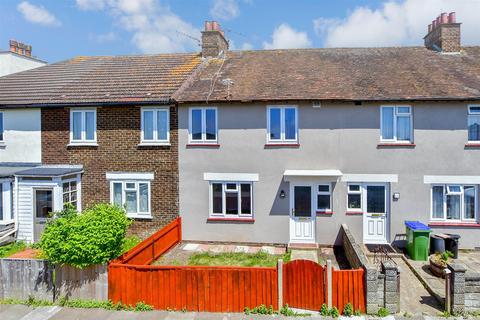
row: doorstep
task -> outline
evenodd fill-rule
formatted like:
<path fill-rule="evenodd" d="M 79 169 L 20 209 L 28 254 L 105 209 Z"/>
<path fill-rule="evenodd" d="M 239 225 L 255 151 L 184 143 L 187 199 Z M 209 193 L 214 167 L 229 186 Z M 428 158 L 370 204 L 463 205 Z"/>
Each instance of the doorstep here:
<path fill-rule="evenodd" d="M 317 243 L 289 243 L 288 245 L 288 249 L 292 249 L 309 250 L 317 250 L 319 247 Z"/>

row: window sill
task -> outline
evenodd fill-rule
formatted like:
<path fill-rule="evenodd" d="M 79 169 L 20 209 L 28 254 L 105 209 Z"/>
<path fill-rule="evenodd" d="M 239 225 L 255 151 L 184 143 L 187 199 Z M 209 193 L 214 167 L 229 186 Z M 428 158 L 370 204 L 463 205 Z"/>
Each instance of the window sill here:
<path fill-rule="evenodd" d="M 220 148 L 220 144 L 216 143 L 190 143 L 185 146 L 188 148 Z"/>
<path fill-rule="evenodd" d="M 11 219 L 13 220 L 0 220 L 0 225 L 7 225 L 15 223 L 15 220 Z"/>
<path fill-rule="evenodd" d="M 416 144 L 412 143 L 392 142 L 382 142 L 378 144 L 377 143 L 377 148 L 415 148 L 416 146 Z"/>
<path fill-rule="evenodd" d="M 169 147 L 172 145 L 168 142 L 142 142 L 137 145 L 139 147 Z"/>
<path fill-rule="evenodd" d="M 220 218 L 209 218 L 208 217 L 207 222 L 231 222 L 248 223 L 254 223 L 255 221 L 255 219 L 251 218 L 222 218 L 218 217 Z"/>
<path fill-rule="evenodd" d="M 98 147 L 98 143 L 94 142 L 71 142 L 66 146 L 69 147 Z"/>
<path fill-rule="evenodd" d="M 465 144 L 465 148 L 480 148 L 480 142 L 469 142 Z"/>
<path fill-rule="evenodd" d="M 334 212 L 330 211 L 316 211 L 316 215 L 323 216 L 330 216 L 334 214 Z"/>
<path fill-rule="evenodd" d="M 470 222 L 457 222 L 459 223 L 451 222 L 432 222 L 428 223 L 428 226 L 433 227 L 461 227 L 476 228 L 480 228 L 480 223 Z"/>
<path fill-rule="evenodd" d="M 154 218 L 150 215 L 127 215 L 128 218 L 136 220 L 151 220 Z"/>
<path fill-rule="evenodd" d="M 298 143 L 268 143 L 263 146 L 266 148 L 299 148 L 300 146 L 300 144 Z"/>
<path fill-rule="evenodd" d="M 346 215 L 353 215 L 351 216 L 359 215 L 359 216 L 364 214 L 363 212 L 359 211 L 348 211 L 347 210 Z"/>
<path fill-rule="evenodd" d="M 6 146 L 5 142 L 1 141 L 0 142 L 0 149 L 5 149 L 6 147 Z"/>

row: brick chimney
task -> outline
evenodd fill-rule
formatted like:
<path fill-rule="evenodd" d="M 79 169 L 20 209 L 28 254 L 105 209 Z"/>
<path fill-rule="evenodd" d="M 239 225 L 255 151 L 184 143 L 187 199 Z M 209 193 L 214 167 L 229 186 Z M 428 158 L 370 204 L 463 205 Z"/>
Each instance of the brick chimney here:
<path fill-rule="evenodd" d="M 214 21 L 205 21 L 205 28 L 202 32 L 202 56 L 206 58 L 211 57 L 217 57 L 228 50 L 229 44 L 218 22 Z"/>
<path fill-rule="evenodd" d="M 31 57 L 32 49 L 33 48 L 29 45 L 23 44 L 25 43 L 18 42 L 15 40 L 10 40 L 9 43 L 10 51 L 24 56 Z"/>
<path fill-rule="evenodd" d="M 425 46 L 429 49 L 437 51 L 449 53 L 454 52 L 460 52 L 461 48 L 461 32 L 460 27 L 461 23 L 456 23 L 456 15 L 454 11 L 450 13 L 443 13 L 436 18 L 428 27 L 428 32 L 424 39 Z"/>

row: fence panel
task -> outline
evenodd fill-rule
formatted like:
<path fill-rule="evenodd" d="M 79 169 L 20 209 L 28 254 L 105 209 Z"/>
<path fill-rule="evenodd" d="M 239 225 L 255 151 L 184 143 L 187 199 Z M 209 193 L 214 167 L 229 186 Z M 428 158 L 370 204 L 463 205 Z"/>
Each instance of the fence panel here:
<path fill-rule="evenodd" d="M 355 310 L 360 310 L 361 312 L 365 312 L 365 299 L 364 276 L 364 269 L 346 270 L 333 270 L 332 272 L 332 304 L 341 312 L 343 311 L 344 307 L 347 303 L 351 303 Z"/>
<path fill-rule="evenodd" d="M 104 301 L 108 299 L 108 284 L 107 265 L 96 265 L 81 269 L 66 265 L 55 267 L 56 274 L 55 279 L 55 299 L 62 297 L 73 299 L 81 299 L 88 300 L 92 299 L 97 300 Z"/>
<path fill-rule="evenodd" d="M 325 294 L 325 267 L 322 266 L 315 262 L 307 260 L 296 260 L 286 263 L 283 267 L 283 303 L 287 304 L 291 307 L 319 311 L 323 303 L 326 303 Z"/>
<path fill-rule="evenodd" d="M 245 307 L 252 308 L 262 304 L 278 309 L 277 274 L 277 268 L 210 267 L 168 266 L 141 266 L 112 263 L 109 267 L 109 298 L 113 301 L 134 305 L 140 301 L 153 305 L 155 309 L 167 309 L 197 311 L 224 312 L 243 312 Z"/>

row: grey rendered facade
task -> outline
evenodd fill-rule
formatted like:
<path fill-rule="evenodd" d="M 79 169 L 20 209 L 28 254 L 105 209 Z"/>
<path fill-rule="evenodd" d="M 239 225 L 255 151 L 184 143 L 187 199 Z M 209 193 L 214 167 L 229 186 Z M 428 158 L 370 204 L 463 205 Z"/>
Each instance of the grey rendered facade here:
<path fill-rule="evenodd" d="M 467 120 L 468 102 L 401 102 L 411 106 L 413 115 L 413 146 L 381 146 L 380 141 L 380 106 L 394 103 L 322 103 L 321 108 L 313 108 L 311 102 L 288 103 L 298 107 L 298 147 L 266 148 L 268 102 L 260 103 L 217 103 L 218 123 L 218 148 L 188 146 L 189 108 L 198 105 L 186 104 L 179 106 L 179 134 L 180 210 L 182 217 L 184 238 L 189 240 L 276 243 L 289 243 L 290 197 L 290 187 L 284 176 L 285 170 L 339 170 L 343 174 L 339 177 L 298 177 L 303 181 L 317 183 L 332 182 L 332 213 L 314 215 L 316 229 L 315 242 L 324 245 L 337 244 L 341 224 L 346 223 L 357 239 L 364 239 L 364 215 L 347 215 L 347 183 L 343 177 L 360 174 L 367 179 L 379 181 L 385 176 L 387 188 L 387 242 L 392 243 L 405 231 L 404 220 L 418 220 L 427 224 L 431 223 L 431 183 L 426 183 L 425 176 L 430 176 L 439 181 L 446 179 L 451 183 L 467 182 L 478 185 L 480 149 L 465 147 L 468 139 Z M 253 183 L 253 222 L 209 221 L 209 182 L 204 180 L 204 172 L 223 173 L 258 173 L 258 181 Z M 434 231 L 456 233 L 461 235 L 460 247 L 473 248 L 480 246 L 479 239 L 478 213 L 475 223 L 467 225 L 432 226 Z M 474 210 L 478 212 L 478 189 Z M 400 199 L 393 200 L 393 193 L 399 193 Z M 287 194 L 284 198 L 279 197 L 282 190 Z"/>

